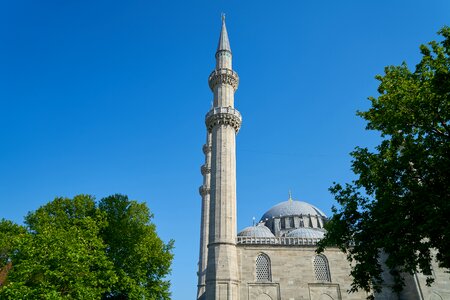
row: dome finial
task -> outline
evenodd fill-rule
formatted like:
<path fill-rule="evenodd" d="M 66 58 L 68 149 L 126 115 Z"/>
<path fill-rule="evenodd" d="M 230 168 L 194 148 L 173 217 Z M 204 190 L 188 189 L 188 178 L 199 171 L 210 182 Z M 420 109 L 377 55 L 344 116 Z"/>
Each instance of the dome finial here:
<path fill-rule="evenodd" d="M 289 191 L 289 199 L 287 200 L 292 201 L 293 199 L 292 198 L 292 194 L 290 189 Z"/>
<path fill-rule="evenodd" d="M 225 23 L 225 13 L 222 12 L 221 15 L 222 23 Z"/>

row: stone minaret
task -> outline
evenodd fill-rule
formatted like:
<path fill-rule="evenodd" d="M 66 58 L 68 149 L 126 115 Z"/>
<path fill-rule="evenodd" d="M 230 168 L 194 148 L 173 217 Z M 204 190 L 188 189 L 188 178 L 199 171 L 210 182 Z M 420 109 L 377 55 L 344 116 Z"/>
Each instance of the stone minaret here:
<path fill-rule="evenodd" d="M 222 27 L 216 55 L 216 67 L 209 77 L 209 85 L 214 95 L 213 108 L 206 114 L 206 124 L 211 143 L 211 159 L 209 221 L 204 225 L 210 227 L 202 232 L 208 232 L 208 250 L 201 253 L 207 252 L 206 285 L 205 295 L 207 300 L 238 300 L 238 282 L 239 284 L 236 243 L 236 152 L 236 136 L 241 124 L 241 115 L 234 107 L 234 94 L 238 86 L 239 80 L 237 73 L 232 70 L 232 54 L 227 33 L 224 16 L 222 16 Z"/>
<path fill-rule="evenodd" d="M 200 249 L 198 267 L 198 283 L 197 300 L 204 300 L 205 296 L 205 289 L 206 285 L 205 280 L 206 276 L 207 256 L 207 250 L 209 230 L 209 219 L 210 199 L 210 195 L 211 151 L 212 150 L 211 143 L 211 133 L 207 132 L 207 140 L 203 147 L 203 152 L 205 155 L 205 164 L 201 168 L 201 172 L 203 176 L 203 184 L 200 186 L 199 191 L 202 198 L 201 218 L 200 241 Z"/>

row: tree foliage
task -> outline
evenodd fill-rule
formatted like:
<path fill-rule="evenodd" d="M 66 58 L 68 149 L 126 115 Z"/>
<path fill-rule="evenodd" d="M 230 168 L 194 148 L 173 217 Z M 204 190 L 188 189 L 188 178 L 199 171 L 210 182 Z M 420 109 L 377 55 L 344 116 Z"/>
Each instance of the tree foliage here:
<path fill-rule="evenodd" d="M 99 206 L 90 195 L 79 195 L 72 198 L 57 198 L 53 201 L 28 214 L 25 219 L 25 226 L 20 226 L 5 220 L 0 221 L 0 266 L 12 265 L 7 274 L 5 282 L 0 288 L 0 299 L 126 299 L 169 299 L 169 283 L 163 279 L 170 272 L 172 241 L 165 245 L 156 234 L 155 226 L 151 221 L 152 216 L 146 205 L 131 201 L 126 196 L 116 195 L 102 199 Z M 114 214 L 118 216 L 119 222 L 114 219 Z M 111 237 L 115 234 L 120 237 Z"/>
<path fill-rule="evenodd" d="M 7 276 L 12 266 L 10 259 L 11 255 L 15 248 L 17 243 L 18 239 L 26 233 L 26 229 L 22 226 L 16 224 L 10 221 L 1 218 L 0 223 L 0 287 L 7 284 Z"/>
<path fill-rule="evenodd" d="M 389 66 L 385 68 L 385 75 L 375 77 L 381 82 L 378 88 L 379 96 L 369 98 L 372 105 L 369 110 L 357 113 L 368 122 L 367 129 L 381 132 L 382 141 L 374 151 L 358 147 L 352 152 L 352 170 L 357 176 L 357 180 L 344 185 L 336 184 L 330 189 L 341 208 L 333 208 L 333 215 L 326 226 L 328 232 L 319 245 L 318 252 L 323 251 L 325 247 L 337 245 L 352 263 L 353 291 L 360 289 L 368 291 L 379 291 L 382 283 L 382 270 L 379 258 L 382 250 L 387 254 L 386 264 L 394 280 L 393 290 L 399 292 L 403 286 L 402 273 L 422 272 L 427 275 L 431 274 L 431 260 L 436 259 L 440 267 L 450 269 L 450 263 L 450 123 L 450 28 L 444 27 L 438 32 L 444 39 L 439 42 L 434 41 L 420 47 L 422 58 L 414 72 L 410 71 L 405 63 L 399 66 Z M 429 277 L 428 284 L 433 282 Z M 437 251 L 434 258 L 433 251 Z"/>
<path fill-rule="evenodd" d="M 157 235 L 154 225 L 151 221 L 152 216 L 146 204 L 128 200 L 127 196 L 115 195 L 100 200 L 99 209 L 105 212 L 108 226 L 103 229 L 101 235 L 107 246 L 107 255 L 114 264 L 114 270 L 119 279 L 104 297 L 106 299 L 143 299 L 165 299 L 169 299 L 169 282 L 163 279 L 169 272 L 173 254 L 169 251 L 174 247 L 172 241 L 165 245 Z"/>

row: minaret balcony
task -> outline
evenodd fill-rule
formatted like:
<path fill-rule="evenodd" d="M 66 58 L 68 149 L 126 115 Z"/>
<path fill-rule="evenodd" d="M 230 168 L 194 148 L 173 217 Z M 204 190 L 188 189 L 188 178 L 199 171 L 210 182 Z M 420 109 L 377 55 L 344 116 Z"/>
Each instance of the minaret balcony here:
<path fill-rule="evenodd" d="M 212 146 L 207 144 L 204 144 L 202 148 L 203 152 L 205 155 L 211 152 L 212 150 Z"/>
<path fill-rule="evenodd" d="M 210 174 L 211 170 L 211 168 L 210 167 L 206 165 L 202 165 L 201 168 L 201 174 L 203 175 Z"/>
<path fill-rule="evenodd" d="M 230 69 L 224 68 L 220 68 L 222 69 L 217 69 L 213 71 L 210 75 L 208 80 L 209 86 L 212 91 L 214 91 L 215 86 L 218 84 L 227 84 L 232 86 L 235 91 L 237 90 L 239 83 L 239 78 L 238 74 L 234 71 Z"/>
<path fill-rule="evenodd" d="M 199 191 L 200 195 L 204 197 L 205 196 L 209 194 L 210 194 L 210 188 L 204 185 L 202 185 L 199 187 Z"/>
<path fill-rule="evenodd" d="M 215 107 L 209 111 L 205 117 L 205 121 L 208 131 L 212 132 L 212 130 L 216 125 L 220 125 L 231 126 L 235 129 L 236 133 L 239 131 L 242 121 L 242 117 L 240 113 L 237 109 L 230 107 Z"/>

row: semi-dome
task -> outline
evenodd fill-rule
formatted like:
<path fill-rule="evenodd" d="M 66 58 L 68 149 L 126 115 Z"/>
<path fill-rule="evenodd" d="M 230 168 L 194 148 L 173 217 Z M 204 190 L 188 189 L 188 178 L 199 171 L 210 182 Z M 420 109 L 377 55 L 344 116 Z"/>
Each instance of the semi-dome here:
<path fill-rule="evenodd" d="M 310 238 L 321 239 L 324 237 L 325 231 L 323 230 L 301 227 L 303 228 L 298 228 L 290 232 L 286 235 L 287 237 L 306 238 Z"/>
<path fill-rule="evenodd" d="M 270 229 L 261 223 L 257 224 L 259 225 L 254 226 L 250 226 L 245 228 L 237 234 L 239 235 L 237 236 L 250 237 L 274 237 L 273 233 L 270 230 Z"/>
<path fill-rule="evenodd" d="M 277 217 L 289 216 L 312 215 L 322 216 L 320 217 L 326 218 L 326 215 L 320 210 L 316 207 L 306 202 L 289 199 L 289 200 L 280 203 L 274 206 L 270 209 L 262 216 L 261 221 L 265 221 L 265 220 Z"/>

